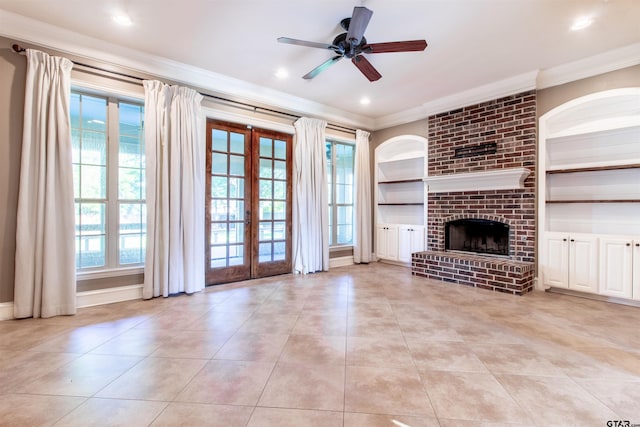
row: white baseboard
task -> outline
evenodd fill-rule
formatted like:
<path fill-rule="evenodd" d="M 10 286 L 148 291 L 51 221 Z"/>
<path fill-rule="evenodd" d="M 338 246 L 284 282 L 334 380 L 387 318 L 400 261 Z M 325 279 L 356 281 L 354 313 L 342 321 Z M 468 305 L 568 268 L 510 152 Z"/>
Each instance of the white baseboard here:
<path fill-rule="evenodd" d="M 354 265 L 353 256 L 343 256 L 345 257 L 341 257 L 331 258 L 329 260 L 329 269 L 334 268 L 351 265 Z"/>
<path fill-rule="evenodd" d="M 77 308 L 89 307 L 93 306 L 113 303 L 139 299 L 142 299 L 142 292 L 143 284 L 133 285 L 102 289 L 91 291 L 78 292 L 76 304 Z"/>
<path fill-rule="evenodd" d="M 0 321 L 5 320 L 9 320 L 14 318 L 13 306 L 13 302 L 7 302 L 3 303 L 0 303 Z"/>

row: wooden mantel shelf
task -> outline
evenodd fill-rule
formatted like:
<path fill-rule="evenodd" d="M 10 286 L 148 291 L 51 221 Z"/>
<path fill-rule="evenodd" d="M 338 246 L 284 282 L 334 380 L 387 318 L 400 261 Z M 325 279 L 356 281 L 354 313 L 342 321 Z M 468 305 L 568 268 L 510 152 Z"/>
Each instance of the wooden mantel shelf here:
<path fill-rule="evenodd" d="M 444 175 L 432 176 L 422 179 L 428 186 L 429 193 L 449 192 L 472 191 L 504 190 L 511 189 L 520 189 L 524 188 L 524 182 L 531 171 L 526 168 L 510 168 L 506 169 L 497 169 L 488 171 L 464 173 Z"/>

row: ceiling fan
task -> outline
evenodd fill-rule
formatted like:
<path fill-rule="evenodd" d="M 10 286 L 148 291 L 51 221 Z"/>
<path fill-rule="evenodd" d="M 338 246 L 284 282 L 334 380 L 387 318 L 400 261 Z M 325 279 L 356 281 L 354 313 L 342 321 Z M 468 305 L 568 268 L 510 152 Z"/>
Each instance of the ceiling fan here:
<path fill-rule="evenodd" d="M 335 63 L 346 57 L 372 82 L 383 77 L 366 58 L 363 54 L 418 51 L 423 51 L 427 46 L 426 40 L 419 40 L 377 43 L 368 43 L 363 35 L 374 12 L 364 7 L 355 7 L 351 17 L 343 19 L 340 23 L 341 27 L 348 32 L 337 35 L 331 44 L 327 44 L 282 37 L 278 38 L 277 42 L 331 50 L 335 55 L 302 77 L 306 79 L 312 79 Z"/>

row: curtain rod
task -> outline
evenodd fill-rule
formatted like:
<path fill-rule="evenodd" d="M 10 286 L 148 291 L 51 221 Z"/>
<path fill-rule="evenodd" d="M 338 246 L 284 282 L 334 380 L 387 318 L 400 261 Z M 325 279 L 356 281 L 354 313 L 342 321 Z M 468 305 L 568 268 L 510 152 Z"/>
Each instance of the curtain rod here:
<path fill-rule="evenodd" d="M 302 116 L 273 109 L 258 106 L 251 104 L 222 97 L 201 92 L 198 92 L 204 97 L 210 98 L 218 101 L 230 104 L 237 108 L 251 108 L 255 112 L 262 111 L 267 113 L 295 119 L 301 118 Z M 86 68 L 135 80 L 141 83 L 146 79 L 142 77 L 111 70 L 75 61 L 71 61 L 76 65 Z M 356 129 L 332 123 L 327 123 L 327 127 L 331 129 L 355 134 Z M 12 48 L 15 53 L 22 54 L 27 50 L 18 44 L 13 44 Z"/>

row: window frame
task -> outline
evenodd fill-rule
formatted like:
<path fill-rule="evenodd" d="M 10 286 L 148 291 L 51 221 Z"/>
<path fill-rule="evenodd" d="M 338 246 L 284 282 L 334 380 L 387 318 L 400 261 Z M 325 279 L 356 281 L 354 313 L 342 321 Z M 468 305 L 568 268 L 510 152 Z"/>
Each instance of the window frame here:
<path fill-rule="evenodd" d="M 96 202 L 105 203 L 105 266 L 80 268 L 76 264 L 76 276 L 78 280 L 87 280 L 131 275 L 144 273 L 144 255 L 141 263 L 125 264 L 120 264 L 120 207 L 122 203 L 140 203 L 146 210 L 146 197 L 143 193 L 143 199 L 119 199 L 119 175 L 120 165 L 119 161 L 120 135 L 120 103 L 138 105 L 144 109 L 144 99 L 143 95 L 125 94 L 83 85 L 73 82 L 70 93 L 105 99 L 107 119 L 106 128 L 106 194 L 104 199 L 92 199 L 74 198 L 74 203 L 83 202 Z M 146 215 L 143 210 L 145 225 L 144 231 L 146 234 Z M 144 114 L 140 119 L 144 127 Z M 143 178 L 145 173 L 142 168 Z M 144 134 L 140 137 L 144 139 Z M 78 238 L 74 234 L 74 239 Z"/>
<path fill-rule="evenodd" d="M 332 207 L 329 220 L 330 224 L 330 240 L 331 244 L 329 246 L 330 250 L 337 250 L 353 248 L 353 233 L 355 225 L 355 213 L 354 209 L 355 205 L 354 201 L 355 199 L 355 152 L 356 146 L 355 141 L 348 141 L 336 139 L 328 136 L 325 140 L 325 146 L 330 143 L 331 147 L 331 176 L 328 190 L 331 197 L 328 197 L 328 208 Z M 335 145 L 344 145 L 353 147 L 353 156 L 352 173 L 353 181 L 351 185 L 352 191 L 351 204 L 337 204 L 336 177 L 336 152 Z M 350 242 L 346 243 L 337 243 L 338 231 L 338 211 L 337 206 L 350 206 L 352 210 L 351 227 L 352 225 L 352 238 Z"/>

